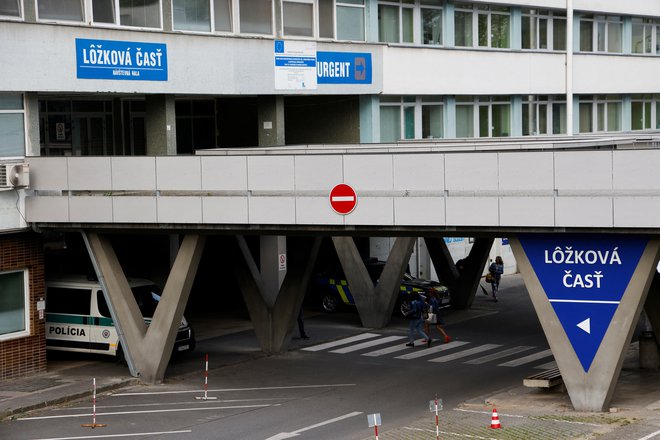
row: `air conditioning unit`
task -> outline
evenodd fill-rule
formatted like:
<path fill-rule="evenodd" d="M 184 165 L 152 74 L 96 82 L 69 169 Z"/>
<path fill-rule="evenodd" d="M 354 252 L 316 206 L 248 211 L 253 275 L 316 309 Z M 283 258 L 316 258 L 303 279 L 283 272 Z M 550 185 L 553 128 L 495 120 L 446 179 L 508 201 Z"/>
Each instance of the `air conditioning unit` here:
<path fill-rule="evenodd" d="M 25 188 L 29 186 L 29 164 L 25 163 L 6 163 L 4 164 L 0 164 L 0 189 Z"/>

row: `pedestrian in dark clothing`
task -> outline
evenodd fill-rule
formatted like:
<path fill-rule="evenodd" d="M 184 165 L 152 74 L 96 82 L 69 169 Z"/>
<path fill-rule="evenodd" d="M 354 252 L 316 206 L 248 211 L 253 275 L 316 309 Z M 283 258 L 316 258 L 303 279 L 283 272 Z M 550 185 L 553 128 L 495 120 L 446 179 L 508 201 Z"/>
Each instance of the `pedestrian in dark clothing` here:
<path fill-rule="evenodd" d="M 426 342 L 427 347 L 431 347 L 432 339 L 421 329 L 424 323 L 423 314 L 426 307 L 424 301 L 420 298 L 418 294 L 413 294 L 412 300 L 410 304 L 410 309 L 407 313 L 407 317 L 409 320 L 409 332 L 408 330 L 409 342 L 405 345 L 409 347 L 414 347 L 414 337 L 415 333 L 421 335 Z"/>
<path fill-rule="evenodd" d="M 303 310 L 302 306 L 301 306 L 297 319 L 298 326 L 301 340 L 302 339 L 309 339 L 309 337 L 305 332 L 303 318 Z"/>
<path fill-rule="evenodd" d="M 432 325 L 436 326 L 435 327 L 444 339 L 445 343 L 451 342 L 451 339 L 443 328 L 444 322 L 439 313 L 440 309 L 440 301 L 437 296 L 437 292 L 431 291 L 427 297 L 427 302 L 429 310 L 428 317 L 424 322 L 424 330 L 427 335 L 431 336 L 430 327 Z"/>

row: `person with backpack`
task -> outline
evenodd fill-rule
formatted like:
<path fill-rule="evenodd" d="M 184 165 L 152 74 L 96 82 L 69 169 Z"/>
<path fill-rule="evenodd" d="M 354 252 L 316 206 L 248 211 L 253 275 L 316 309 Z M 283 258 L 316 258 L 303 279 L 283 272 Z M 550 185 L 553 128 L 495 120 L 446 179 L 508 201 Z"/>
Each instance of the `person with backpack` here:
<path fill-rule="evenodd" d="M 420 296 L 416 293 L 412 293 L 411 298 L 410 309 L 407 313 L 407 317 L 409 320 L 409 332 L 408 330 L 409 342 L 405 345 L 409 347 L 414 347 L 414 337 L 415 333 L 421 335 L 426 342 L 427 347 L 431 347 L 432 340 L 422 329 L 424 322 L 423 314 L 428 310 L 426 304 Z"/>
<path fill-rule="evenodd" d="M 497 256 L 495 260 L 489 267 L 490 282 L 492 289 L 492 295 L 495 302 L 498 302 L 497 295 L 499 291 L 499 286 L 500 280 L 504 270 L 503 263 L 501 256 Z"/>

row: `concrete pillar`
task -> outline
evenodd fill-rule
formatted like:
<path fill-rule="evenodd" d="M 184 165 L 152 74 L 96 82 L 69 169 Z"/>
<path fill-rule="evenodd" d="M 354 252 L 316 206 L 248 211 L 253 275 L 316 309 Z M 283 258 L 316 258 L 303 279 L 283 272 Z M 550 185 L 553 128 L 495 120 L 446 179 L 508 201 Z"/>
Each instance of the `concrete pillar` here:
<path fill-rule="evenodd" d="M 145 102 L 146 107 L 145 118 L 146 144 L 146 154 L 151 156 L 162 155 L 177 155 L 176 140 L 176 125 L 175 102 L 173 95 L 147 95 Z"/>
<path fill-rule="evenodd" d="M 27 136 L 26 155 L 31 156 L 40 156 L 40 132 L 39 103 L 37 94 L 33 92 L 26 92 L 25 97 L 26 123 Z"/>
<path fill-rule="evenodd" d="M 656 340 L 660 345 L 660 275 L 656 271 L 644 306 L 644 310 L 655 335 Z"/>
<path fill-rule="evenodd" d="M 400 237 L 396 239 L 379 280 L 378 284 L 374 286 L 352 237 L 333 237 L 333 242 L 343 269 L 363 326 L 367 328 L 383 328 L 388 324 L 397 301 L 402 278 L 411 256 L 416 239 L 415 237 Z"/>
<path fill-rule="evenodd" d="M 509 240 L 531 299 L 561 373 L 574 409 L 578 411 L 606 411 L 611 400 L 632 335 L 652 280 L 660 250 L 660 239 L 646 240 L 640 237 L 603 235 L 599 237 L 586 237 L 576 234 L 526 235 Z M 572 264 L 556 264 L 542 256 L 542 251 L 552 255 L 555 249 L 561 250 L 584 251 L 596 246 L 600 249 L 617 249 L 621 256 L 621 262 L 602 265 Z M 566 282 L 566 276 L 594 274 L 603 274 L 602 287 L 581 288 Z M 593 301 L 602 298 L 617 298 L 621 294 L 620 300 Z M 562 314 L 563 323 L 558 317 L 556 310 Z M 612 316 L 607 325 L 607 317 Z M 535 261 L 534 267 L 530 261 Z"/>
<path fill-rule="evenodd" d="M 177 331 L 180 325 L 203 249 L 204 237 L 196 234 L 190 234 L 185 236 L 164 288 L 161 299 L 149 326 L 146 325 L 121 267 L 110 242 L 107 238 L 91 232 L 82 233 L 97 275 L 102 287 L 132 375 L 138 376 L 146 383 L 153 384 L 162 382 L 173 349 Z"/>
<path fill-rule="evenodd" d="M 441 237 L 423 237 L 432 262 L 440 281 L 452 289 L 457 285 L 460 276 L 449 250 L 443 238 Z"/>
<path fill-rule="evenodd" d="M 475 297 L 480 281 L 482 275 L 492 247 L 494 238 L 475 238 L 473 245 L 466 259 L 462 272 L 459 272 L 459 276 L 451 290 L 451 304 L 454 309 L 465 309 L 471 307 Z"/>
<path fill-rule="evenodd" d="M 287 272 L 286 262 L 287 252 L 285 236 L 260 236 L 260 254 L 259 252 L 260 263 L 259 267 L 264 286 L 264 291 L 265 299 L 268 305 L 272 306 L 274 304 Z M 279 260 L 283 256 L 285 262 L 281 264 Z"/>
<path fill-rule="evenodd" d="M 302 238 L 296 241 L 295 245 L 289 245 L 288 266 L 287 273 L 275 298 L 268 297 L 264 280 L 243 236 L 237 236 L 238 245 L 244 258 L 235 260 L 235 270 L 241 290 L 253 324 L 257 338 L 263 351 L 267 353 L 278 353 L 286 350 L 290 337 L 290 333 L 296 322 L 297 316 L 303 301 L 321 243 L 321 237 L 307 238 Z"/>
<path fill-rule="evenodd" d="M 258 96 L 258 121 L 259 147 L 277 146 L 281 146 L 285 145 L 285 131 L 284 108 L 284 98 L 281 96 Z"/>

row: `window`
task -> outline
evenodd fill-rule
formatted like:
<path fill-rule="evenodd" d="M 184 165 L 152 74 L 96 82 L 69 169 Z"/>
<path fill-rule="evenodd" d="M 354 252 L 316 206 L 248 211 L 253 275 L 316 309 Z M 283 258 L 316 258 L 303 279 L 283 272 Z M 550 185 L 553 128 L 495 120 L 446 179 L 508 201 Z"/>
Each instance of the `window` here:
<path fill-rule="evenodd" d="M 404 97 L 382 97 L 380 107 L 380 126 L 381 142 L 396 142 L 402 139 L 442 138 L 444 134 L 444 106 L 442 97 L 434 96 L 413 97 L 406 96 Z"/>
<path fill-rule="evenodd" d="M 82 22 L 84 17 L 82 0 L 38 0 L 37 4 L 38 10 L 38 19 Z"/>
<path fill-rule="evenodd" d="M 660 127 L 660 95 L 632 95 L 631 112 L 631 126 L 632 130 L 637 130 L 656 129 Z"/>
<path fill-rule="evenodd" d="M 90 315 L 91 303 L 91 290 L 88 288 L 82 288 L 78 289 L 74 288 L 48 287 L 46 299 L 47 303 L 46 307 L 48 313 L 80 315 L 86 316 Z"/>
<path fill-rule="evenodd" d="M 531 136 L 550 134 L 566 134 L 566 104 L 563 96 L 530 95 L 523 97 L 522 114 L 522 120 L 523 124 L 522 131 L 523 135 L 533 135 Z"/>
<path fill-rule="evenodd" d="M 660 53 L 657 48 L 658 43 L 660 43 L 657 38 L 660 31 L 660 22 L 646 18 L 632 18 L 632 45 L 631 49 L 632 53 L 641 54 L 649 54 Z"/>
<path fill-rule="evenodd" d="M 213 4 L 214 8 L 214 23 L 216 32 L 231 32 L 233 28 L 232 23 L 232 15 L 231 0 L 214 0 L 212 4 Z"/>
<path fill-rule="evenodd" d="M 22 95 L 18 94 L 0 94 L 0 157 L 10 157 L 25 156 L 25 114 Z"/>
<path fill-rule="evenodd" d="M 172 0 L 173 14 L 173 26 L 175 30 L 182 30 L 208 32 L 211 31 L 210 4 L 208 0 Z"/>
<path fill-rule="evenodd" d="M 443 33 L 443 8 L 442 10 L 443 2 L 439 0 L 421 0 L 421 18 L 422 24 L 421 28 L 422 36 L 421 40 L 423 45 L 442 45 L 443 41 L 442 35 Z"/>
<path fill-rule="evenodd" d="M 531 9 L 523 9 L 522 22 L 522 49 L 549 50 L 566 50 L 566 22 L 565 13 L 555 11 Z"/>
<path fill-rule="evenodd" d="M 475 41 L 479 47 L 506 48 L 510 48 L 510 8 L 506 7 L 485 5 L 475 5 L 463 3 L 457 3 L 455 13 L 455 45 L 465 47 L 473 47 Z"/>
<path fill-rule="evenodd" d="M 314 37 L 314 6 L 311 0 L 302 1 L 282 1 L 283 30 L 283 34 L 287 36 L 295 36 Z"/>
<path fill-rule="evenodd" d="M 506 97 L 456 97 L 456 137 L 475 137 L 476 133 L 478 137 L 503 137 L 510 136 L 511 130 L 511 107 L 510 98 Z"/>
<path fill-rule="evenodd" d="M 413 23 L 413 0 L 404 0 L 400 2 L 379 2 L 378 11 L 379 41 L 393 43 L 413 43 L 414 38 Z"/>
<path fill-rule="evenodd" d="M 13 271 L 0 273 L 0 341 L 29 335 L 29 292 L 27 291 L 28 279 L 27 271 Z"/>
<path fill-rule="evenodd" d="M 365 41 L 365 9 L 364 0 L 336 0 L 336 19 L 337 23 L 336 30 L 336 38 L 339 40 Z M 326 3 L 332 3 L 328 0 L 321 0 L 321 4 Z"/>
<path fill-rule="evenodd" d="M 580 51 L 587 52 L 600 52 L 621 53 L 623 49 L 623 19 L 619 16 L 591 15 L 585 15 L 580 18 Z"/>
<path fill-rule="evenodd" d="M 620 95 L 584 95 L 579 98 L 579 129 L 580 133 L 596 132 L 608 132 L 621 131 L 622 117 L 622 101 Z"/>
<path fill-rule="evenodd" d="M 160 0 L 92 0 L 92 13 L 93 21 L 97 23 L 119 24 L 123 26 L 150 28 L 161 28 L 161 9 Z M 189 20 L 187 26 L 194 26 L 190 22 L 195 20 L 193 13 L 194 5 L 200 3 L 194 0 L 174 0 L 173 6 L 174 12 L 175 25 L 183 20 Z"/>
<path fill-rule="evenodd" d="M 212 148 L 216 148 L 215 109 L 215 100 L 201 100 L 177 100 L 175 104 L 177 132 L 176 133 L 178 154 L 193 154 L 195 150 Z"/>
<path fill-rule="evenodd" d="M 17 17 L 21 17 L 20 0 L 0 0 L 0 16 Z"/>
<path fill-rule="evenodd" d="M 272 0 L 250 0 L 252 1 L 241 0 L 239 6 L 239 11 L 240 33 L 248 33 L 269 35 L 273 35 L 273 4 Z"/>

